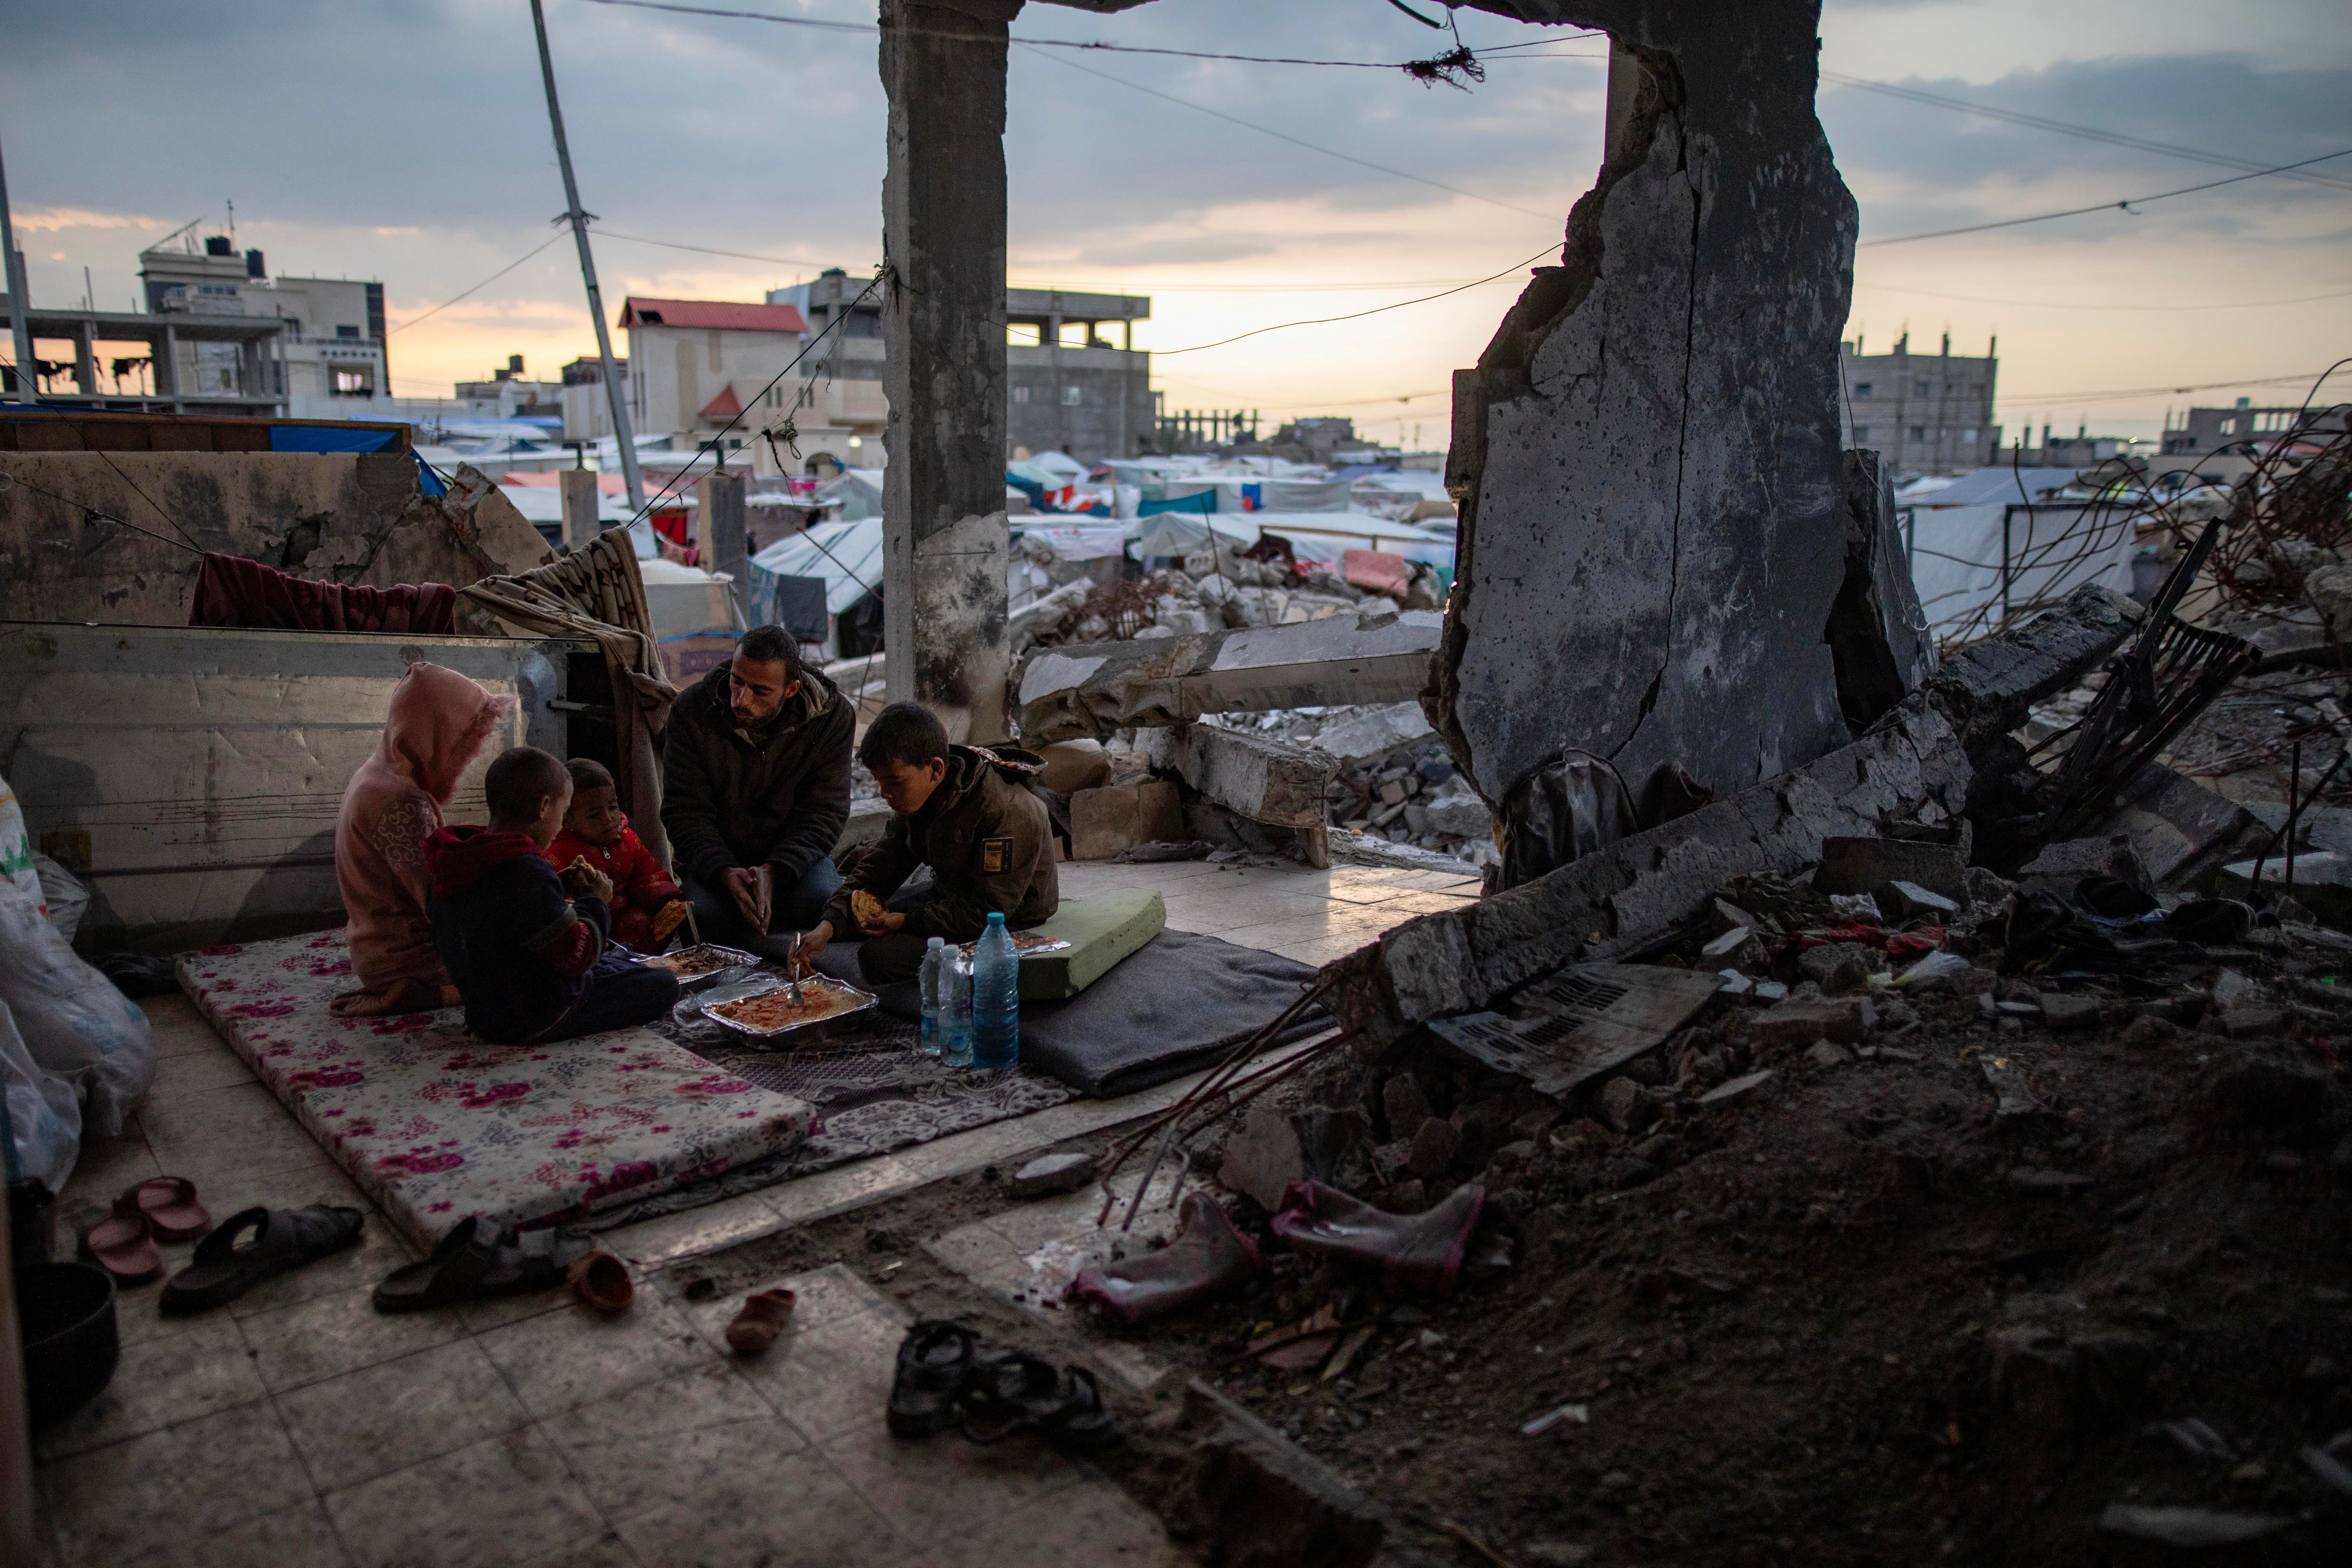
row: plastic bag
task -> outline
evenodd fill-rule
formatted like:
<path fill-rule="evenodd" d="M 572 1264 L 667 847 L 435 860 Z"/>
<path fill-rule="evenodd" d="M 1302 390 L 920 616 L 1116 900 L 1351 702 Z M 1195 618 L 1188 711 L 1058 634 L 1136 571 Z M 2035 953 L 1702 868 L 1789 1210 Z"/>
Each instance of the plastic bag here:
<path fill-rule="evenodd" d="M 74 940 L 91 896 L 86 887 L 63 866 L 47 855 L 36 853 L 32 858 L 46 907 L 47 919 L 69 943 Z"/>
<path fill-rule="evenodd" d="M 45 898 L 34 863 L 33 853 L 19 804 L 5 778 L 0 778 L 0 884 L 12 885 L 20 892 L 40 905 Z"/>
<path fill-rule="evenodd" d="M 73 1087 L 63 1079 L 42 1068 L 33 1058 L 7 1006 L 0 1003 L 0 1098 L 5 1098 L 13 1178 L 41 1182 L 52 1197 L 61 1193 L 78 1158 L 81 1117 Z"/>
<path fill-rule="evenodd" d="M 120 1136 L 125 1118 L 137 1109 L 155 1076 L 157 1051 L 145 1014 L 100 973 L 76 955 L 65 937 L 44 917 L 42 900 L 12 878 L 0 880 L 0 999 L 13 1014 L 15 1027 L 35 1063 L 69 1084 L 81 1103 L 83 1120 L 90 1133 L 106 1137 Z M 38 887 L 26 856 L 26 876 Z"/>

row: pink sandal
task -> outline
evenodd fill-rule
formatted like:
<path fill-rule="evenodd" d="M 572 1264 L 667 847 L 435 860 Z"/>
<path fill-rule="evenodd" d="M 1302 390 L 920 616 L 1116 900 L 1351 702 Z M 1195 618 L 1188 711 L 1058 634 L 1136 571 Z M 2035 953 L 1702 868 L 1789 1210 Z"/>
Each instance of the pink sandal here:
<path fill-rule="evenodd" d="M 213 1224 L 208 1213 L 198 1201 L 194 1183 L 184 1177 L 163 1176 L 137 1183 L 114 1200 L 114 1213 L 126 1217 L 141 1215 L 148 1222 L 157 1238 L 170 1243 L 199 1238 L 210 1231 Z"/>
<path fill-rule="evenodd" d="M 162 1275 L 164 1266 L 149 1221 L 142 1215 L 110 1213 L 95 1219 L 80 1235 L 80 1252 L 112 1277 L 119 1285 L 142 1284 Z"/>

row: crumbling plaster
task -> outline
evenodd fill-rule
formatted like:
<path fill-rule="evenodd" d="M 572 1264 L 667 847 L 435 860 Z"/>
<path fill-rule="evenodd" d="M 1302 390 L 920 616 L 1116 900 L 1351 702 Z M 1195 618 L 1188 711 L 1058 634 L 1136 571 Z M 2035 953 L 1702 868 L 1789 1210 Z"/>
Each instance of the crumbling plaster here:
<path fill-rule="evenodd" d="M 377 587 L 426 581 L 465 585 L 485 575 L 522 571 L 551 558 L 544 541 L 486 476 L 465 467 L 445 498 L 421 495 L 415 461 L 406 454 L 351 454 L 70 451 L 8 454 L 3 468 L 18 481 L 0 485 L 0 621 L 64 621 L 126 625 L 185 626 L 202 550 L 252 559 L 305 578 Z M 121 518 L 146 533 L 91 514 Z"/>
<path fill-rule="evenodd" d="M 1673 760 L 1724 795 L 1802 764 L 1849 740 L 1825 628 L 1844 576 L 1843 485 L 1837 414 L 1837 341 L 1847 314 L 1856 213 L 1813 112 L 1817 4 L 1785 0 L 1736 5 L 1698 0 L 1483 0 L 1478 8 L 1533 23 L 1603 28 L 1643 66 L 1631 110 L 1593 188 L 1572 211 L 1559 265 L 1539 268 L 1474 370 L 1458 373 L 1448 483 L 1461 508 L 1456 587 L 1426 705 L 1462 767 L 1492 802 L 1533 768 L 1571 748 L 1612 757 L 1630 777 Z"/>

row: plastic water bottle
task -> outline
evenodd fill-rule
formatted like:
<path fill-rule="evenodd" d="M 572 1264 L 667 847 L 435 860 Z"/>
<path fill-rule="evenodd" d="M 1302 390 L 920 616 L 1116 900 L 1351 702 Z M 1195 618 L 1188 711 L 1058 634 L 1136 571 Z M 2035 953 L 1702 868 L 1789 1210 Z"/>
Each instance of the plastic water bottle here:
<path fill-rule="evenodd" d="M 941 1054 L 940 1032 L 941 1003 L 941 972 L 947 961 L 942 938 L 933 935 L 928 941 L 920 972 L 920 1048 L 923 1054 L 936 1057 Z"/>
<path fill-rule="evenodd" d="M 986 929 L 976 944 L 973 959 L 973 1065 L 982 1070 L 1012 1068 L 1018 1061 L 1019 956 L 1001 911 L 991 911 Z"/>
<path fill-rule="evenodd" d="M 972 979 L 968 959 L 953 949 L 943 952 L 940 973 L 940 1006 L 939 1037 L 943 1062 L 950 1067 L 969 1068 L 973 1063 L 973 1031 Z"/>

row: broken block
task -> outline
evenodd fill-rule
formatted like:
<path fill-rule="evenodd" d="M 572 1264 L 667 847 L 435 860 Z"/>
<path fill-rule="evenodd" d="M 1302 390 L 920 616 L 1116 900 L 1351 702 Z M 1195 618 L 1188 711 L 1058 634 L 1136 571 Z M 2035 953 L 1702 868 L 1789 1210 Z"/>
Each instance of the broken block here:
<path fill-rule="evenodd" d="M 2095 875 L 2111 876 L 2145 890 L 2154 887 L 2148 872 L 2126 837 L 2085 837 L 2046 844 L 2019 869 L 2019 878 L 2047 877 L 2071 881 Z"/>
<path fill-rule="evenodd" d="M 1201 795 L 1252 821 L 1293 827 L 1321 827 L 1328 824 L 1326 795 L 1337 772 L 1331 758 L 1252 732 L 1206 724 L 1190 724 L 1144 732 L 1138 743 L 1157 767 L 1177 773 Z"/>
<path fill-rule="evenodd" d="M 1879 888 L 1898 880 L 1912 882 L 1956 901 L 1967 897 L 1965 856 L 1958 846 L 1880 837 L 1832 837 L 1822 840 L 1819 868 L 1812 881 L 1815 890 L 1827 894 L 1874 894 Z"/>
<path fill-rule="evenodd" d="M 1885 919 L 1898 922 L 1917 921 L 1948 922 L 1960 916 L 1962 902 L 1912 881 L 1894 880 L 1875 890 L 1874 899 Z"/>
<path fill-rule="evenodd" d="M 1410 1141 L 1433 1112 L 1416 1078 L 1409 1072 L 1400 1072 L 1390 1077 L 1382 1089 L 1383 1107 L 1389 1122 L 1391 1139 Z"/>
<path fill-rule="evenodd" d="M 1181 796 L 1174 782 L 1155 781 L 1081 790 L 1071 797 L 1072 854 L 1076 860 L 1102 860 L 1141 844 L 1177 840 L 1185 837 Z"/>
<path fill-rule="evenodd" d="M 1755 1016 L 1751 1024 L 1752 1037 L 1759 1043 L 1796 1045 L 1820 1039 L 1852 1043 L 1862 1039 L 1874 1016 L 1866 998 L 1842 997 L 1811 1001 L 1784 1001 Z"/>

